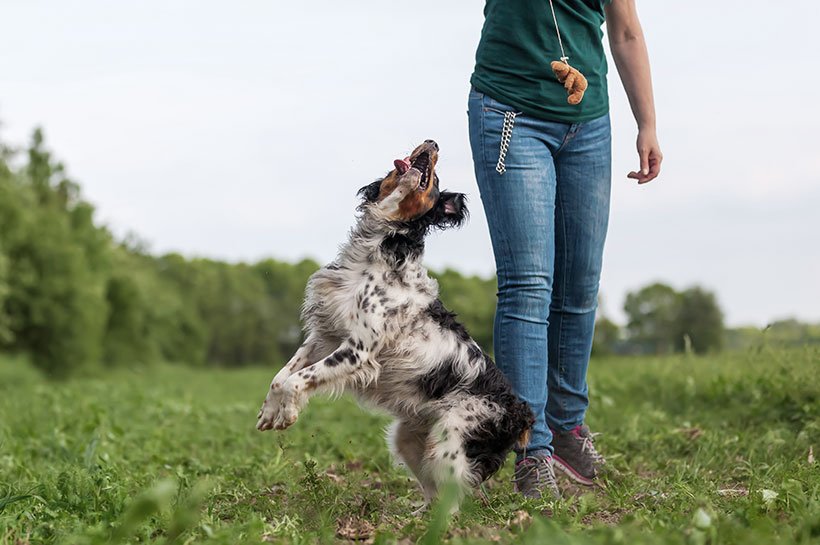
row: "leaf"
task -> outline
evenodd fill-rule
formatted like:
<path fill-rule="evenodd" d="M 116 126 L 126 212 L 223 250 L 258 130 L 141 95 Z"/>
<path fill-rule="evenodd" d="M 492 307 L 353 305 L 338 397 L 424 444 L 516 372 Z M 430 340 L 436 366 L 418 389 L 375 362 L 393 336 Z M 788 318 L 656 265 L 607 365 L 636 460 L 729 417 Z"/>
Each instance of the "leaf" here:
<path fill-rule="evenodd" d="M 134 534 L 140 524 L 141 524 L 154 514 L 170 507 L 174 495 L 177 489 L 177 484 L 172 480 L 162 480 L 135 498 L 124 515 L 120 519 L 119 525 L 114 532 L 111 541 L 116 542 L 125 542 Z"/>
<path fill-rule="evenodd" d="M 769 489 L 761 489 L 761 495 L 763 502 L 767 507 L 771 507 L 779 495 L 777 492 Z"/>
<path fill-rule="evenodd" d="M 704 530 L 709 529 L 712 525 L 712 517 L 707 511 L 702 508 L 698 508 L 693 517 L 693 524 L 697 529 Z"/>
<path fill-rule="evenodd" d="M 6 506 L 10 505 L 17 502 L 28 499 L 34 497 L 30 494 L 21 494 L 23 495 L 8 496 L 0 499 L 0 513 L 2 513 Z"/>

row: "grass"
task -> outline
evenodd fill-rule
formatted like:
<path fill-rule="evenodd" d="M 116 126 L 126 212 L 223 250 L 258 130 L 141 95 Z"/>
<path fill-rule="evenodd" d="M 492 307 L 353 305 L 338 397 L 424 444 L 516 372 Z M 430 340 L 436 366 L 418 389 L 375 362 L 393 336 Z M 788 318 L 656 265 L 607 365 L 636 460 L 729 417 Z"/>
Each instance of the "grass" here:
<path fill-rule="evenodd" d="M 820 466 L 810 460 L 810 451 L 820 456 L 820 351 L 816 349 L 786 351 L 765 348 L 753 352 L 702 358 L 627 359 L 593 361 L 590 373 L 592 403 L 587 423 L 604 434 L 597 441 L 611 468 L 603 489 L 569 497 L 557 503 L 524 501 L 510 491 L 511 462 L 485 486 L 490 501 L 469 500 L 449 525 L 444 505 L 419 518 L 410 515 L 422 499 L 409 478 L 392 464 L 381 434 L 388 419 L 362 411 L 352 400 L 314 399 L 293 428 L 283 433 L 258 433 L 254 428 L 256 413 L 274 369 L 206 370 L 162 366 L 52 384 L 18 360 L 0 360 L 0 544 L 55 543 L 309 543 L 354 540 L 373 543 L 548 543 L 571 544 L 638 543 L 820 543 Z"/>

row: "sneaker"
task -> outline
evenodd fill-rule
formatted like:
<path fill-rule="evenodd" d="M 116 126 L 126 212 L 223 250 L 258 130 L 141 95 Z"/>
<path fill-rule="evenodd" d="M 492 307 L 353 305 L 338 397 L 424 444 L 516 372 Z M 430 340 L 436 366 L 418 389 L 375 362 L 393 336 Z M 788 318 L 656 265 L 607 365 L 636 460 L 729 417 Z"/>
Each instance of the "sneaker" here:
<path fill-rule="evenodd" d="M 559 499 L 561 495 L 557 485 L 553 465 L 553 458 L 545 452 L 537 452 L 516 463 L 513 481 L 515 491 L 530 499 L 540 499 L 544 497 Z"/>
<path fill-rule="evenodd" d="M 577 483 L 587 486 L 592 486 L 600 468 L 605 462 L 604 458 L 596 451 L 593 441 L 595 434 L 591 433 L 586 425 L 581 425 L 569 431 L 559 431 L 553 430 L 554 463 L 556 467 Z"/>

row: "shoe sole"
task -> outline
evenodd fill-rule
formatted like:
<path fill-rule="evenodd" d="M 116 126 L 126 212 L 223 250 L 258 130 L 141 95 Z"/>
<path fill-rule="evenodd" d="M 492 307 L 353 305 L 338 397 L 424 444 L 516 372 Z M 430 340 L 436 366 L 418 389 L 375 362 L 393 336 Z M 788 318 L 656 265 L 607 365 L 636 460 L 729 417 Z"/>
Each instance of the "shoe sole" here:
<path fill-rule="evenodd" d="M 554 465 L 555 468 L 560 470 L 572 480 L 577 483 L 586 486 L 594 486 L 596 482 L 581 475 L 558 456 L 553 455 Z"/>

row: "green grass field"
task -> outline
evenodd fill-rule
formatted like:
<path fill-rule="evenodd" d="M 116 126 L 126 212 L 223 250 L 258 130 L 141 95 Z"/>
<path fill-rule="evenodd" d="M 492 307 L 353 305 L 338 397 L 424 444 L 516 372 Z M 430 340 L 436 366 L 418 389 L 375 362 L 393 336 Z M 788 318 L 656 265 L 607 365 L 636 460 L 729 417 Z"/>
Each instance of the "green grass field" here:
<path fill-rule="evenodd" d="M 371 543 L 715 543 L 820 542 L 820 465 L 813 461 L 812 449 L 820 457 L 820 349 L 784 351 L 764 348 L 756 352 L 703 358 L 621 359 L 594 361 L 589 372 L 593 402 L 587 423 L 604 434 L 597 441 L 611 468 L 603 488 L 555 502 L 524 502 L 510 491 L 511 462 L 485 486 L 490 501 L 469 500 L 448 526 L 442 506 L 419 518 L 410 515 L 422 498 L 406 474 L 393 467 L 382 437 L 387 419 L 364 412 L 351 400 L 314 399 L 288 432 L 256 432 L 255 416 L 274 369 L 204 370 L 165 366 L 51 384 L 18 360 L 0 360 L 0 544 L 55 543 L 308 543 L 342 541 L 352 538 Z"/>

